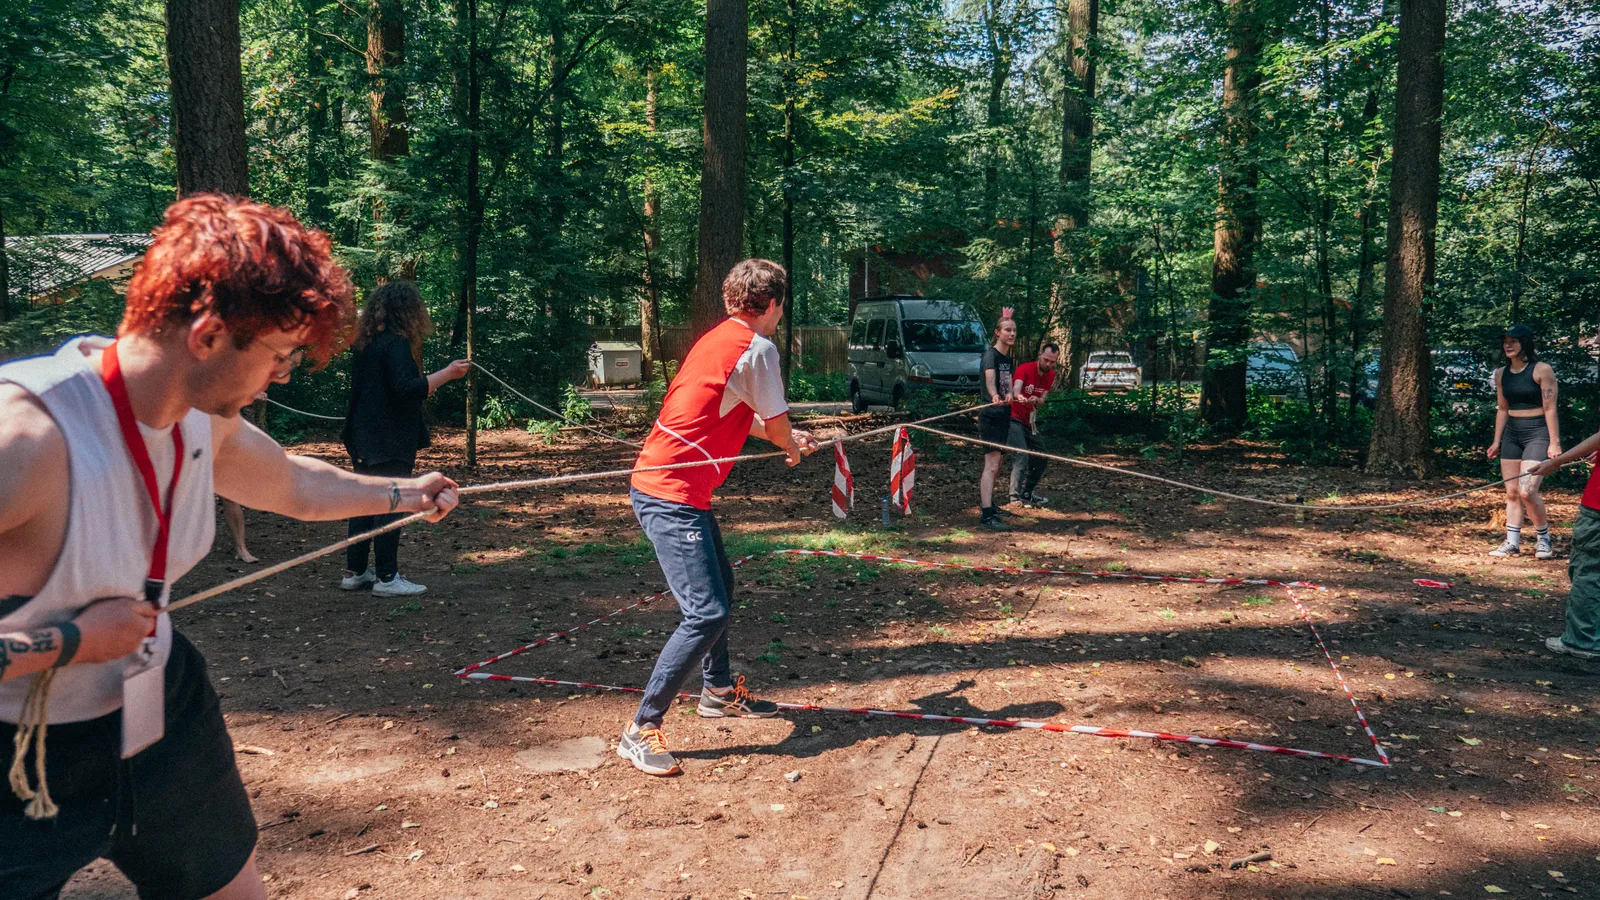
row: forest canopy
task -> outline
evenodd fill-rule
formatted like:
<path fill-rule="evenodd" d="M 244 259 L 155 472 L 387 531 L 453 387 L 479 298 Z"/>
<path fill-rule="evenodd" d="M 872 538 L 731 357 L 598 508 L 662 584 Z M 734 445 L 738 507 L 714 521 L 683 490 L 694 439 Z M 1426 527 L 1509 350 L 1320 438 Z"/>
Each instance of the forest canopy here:
<path fill-rule="evenodd" d="M 914 292 L 969 302 L 990 320 L 1002 305 L 1016 307 L 1025 343 L 1051 335 L 1069 344 L 1075 367 L 1090 350 L 1133 350 L 1150 381 L 1240 371 L 1251 341 L 1287 342 L 1303 359 L 1293 429 L 1329 446 L 1360 444 L 1371 417 L 1362 404 L 1380 352 L 1401 28 L 1415 2 L 1242 0 L 752 0 L 736 4 L 745 21 L 742 254 L 792 260 L 794 325 L 844 325 L 861 290 Z M 330 231 L 360 284 L 414 276 L 441 330 L 430 355 L 460 344 L 471 306 L 478 356 L 517 373 L 533 393 L 550 399 L 578 375 L 594 326 L 691 323 L 703 246 L 702 190 L 709 60 L 706 5 L 675 0 L 240 0 L 237 13 L 249 193 Z M 1600 2 L 1453 0 L 1446 5 L 1435 268 L 1423 311 L 1427 343 L 1494 362 L 1500 329 L 1515 321 L 1533 325 L 1585 430 L 1597 424 L 1595 343 L 1600 311 Z M 137 0 L 5 0 L 0 20 L 0 235 L 149 232 L 179 185 L 167 16 L 228 3 Z M 116 304 L 85 297 L 87 309 L 35 308 L 15 289 L 4 292 L 7 348 L 107 316 Z M 1206 412 L 1214 424 L 1262 426 L 1266 413 L 1252 407 Z M 331 406 L 338 367 L 293 389 Z M 729 12 L 728 0 L 709 0 L 713 21 Z M 1223 249 L 1237 264 L 1218 285 Z"/>

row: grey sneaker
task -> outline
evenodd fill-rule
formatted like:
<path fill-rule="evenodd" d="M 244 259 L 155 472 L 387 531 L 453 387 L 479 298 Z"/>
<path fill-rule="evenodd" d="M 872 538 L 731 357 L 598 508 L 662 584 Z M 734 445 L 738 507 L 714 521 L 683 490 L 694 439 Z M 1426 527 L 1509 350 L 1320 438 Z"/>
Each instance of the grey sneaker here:
<path fill-rule="evenodd" d="M 1537 538 L 1535 553 L 1536 559 L 1546 560 L 1554 558 L 1555 554 L 1551 537 L 1548 535 L 1542 535 Z"/>
<path fill-rule="evenodd" d="M 1520 544 L 1507 539 L 1496 549 L 1489 552 L 1490 557 L 1511 557 L 1520 555 Z"/>
<path fill-rule="evenodd" d="M 1034 506 L 1044 506 L 1048 504 L 1048 498 L 1035 492 L 1031 492 L 1024 497 L 1024 501 Z"/>
<path fill-rule="evenodd" d="M 640 729 L 631 721 L 624 729 L 616 751 L 618 756 L 630 762 L 641 771 L 654 776 L 667 776 L 681 773 L 681 768 L 674 758 L 668 751 L 664 734 L 659 727 Z"/>
<path fill-rule="evenodd" d="M 714 718 L 722 717 L 765 718 L 775 716 L 779 709 L 776 703 L 753 698 L 745 687 L 745 676 L 739 675 L 732 688 L 722 695 L 715 694 L 708 686 L 701 691 L 697 707 L 698 714 L 703 717 Z"/>
<path fill-rule="evenodd" d="M 427 591 L 426 586 L 411 582 L 398 573 L 390 580 L 377 580 L 372 589 L 373 596 L 398 597 L 420 595 Z"/>
<path fill-rule="evenodd" d="M 345 569 L 340 585 L 340 589 L 348 591 L 355 590 L 372 585 L 378 580 L 373 569 L 369 567 L 365 571 L 357 575 Z"/>
<path fill-rule="evenodd" d="M 1569 655 L 1579 659 L 1588 660 L 1600 659 L 1600 653 L 1578 649 L 1566 644 L 1560 637 L 1546 638 L 1545 645 L 1548 650 L 1561 655 Z"/>

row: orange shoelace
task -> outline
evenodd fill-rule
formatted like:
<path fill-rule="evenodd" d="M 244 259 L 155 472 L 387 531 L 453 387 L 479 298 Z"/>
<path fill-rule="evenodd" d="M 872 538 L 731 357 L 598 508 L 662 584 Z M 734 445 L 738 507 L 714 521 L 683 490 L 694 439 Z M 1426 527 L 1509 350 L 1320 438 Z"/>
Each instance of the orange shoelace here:
<path fill-rule="evenodd" d="M 737 676 L 733 687 L 729 693 L 724 695 L 721 699 L 741 702 L 750 699 L 750 694 L 745 685 L 745 675 Z"/>
<path fill-rule="evenodd" d="M 668 753 L 667 743 L 662 729 L 658 728 L 642 729 L 638 734 L 645 742 L 652 753 Z"/>

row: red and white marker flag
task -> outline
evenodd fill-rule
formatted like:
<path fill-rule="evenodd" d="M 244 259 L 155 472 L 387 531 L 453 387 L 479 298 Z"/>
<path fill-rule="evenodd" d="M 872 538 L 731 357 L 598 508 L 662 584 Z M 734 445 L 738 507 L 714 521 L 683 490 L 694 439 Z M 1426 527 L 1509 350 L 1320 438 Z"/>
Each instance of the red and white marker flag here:
<path fill-rule="evenodd" d="M 893 445 L 890 472 L 891 503 L 902 510 L 904 514 L 909 514 L 915 479 L 915 452 L 910 440 L 908 431 L 904 426 L 897 430 Z"/>
<path fill-rule="evenodd" d="M 835 443 L 834 450 L 836 467 L 832 489 L 832 509 L 835 516 L 842 519 L 847 517 L 847 509 L 853 507 L 855 498 L 852 473 L 842 443 Z"/>

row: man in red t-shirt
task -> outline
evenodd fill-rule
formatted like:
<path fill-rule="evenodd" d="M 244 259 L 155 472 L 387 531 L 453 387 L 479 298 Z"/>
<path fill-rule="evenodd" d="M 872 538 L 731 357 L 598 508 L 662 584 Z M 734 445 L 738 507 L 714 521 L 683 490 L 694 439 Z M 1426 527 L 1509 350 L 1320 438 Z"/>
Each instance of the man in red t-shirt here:
<path fill-rule="evenodd" d="M 1059 349 L 1055 343 L 1044 343 L 1036 360 L 1019 366 L 1013 376 L 1010 429 L 1007 444 L 1018 449 L 1039 451 L 1044 449 L 1037 432 L 1037 412 L 1055 383 Z M 1009 502 L 1042 507 L 1048 500 L 1034 492 L 1048 462 L 1041 457 L 1018 453 L 1013 455 Z"/>
<path fill-rule="evenodd" d="M 682 771 L 668 750 L 661 726 L 667 711 L 694 667 L 702 668 L 703 684 L 696 710 L 703 717 L 771 717 L 778 705 L 751 697 L 741 676 L 731 676 L 727 635 L 734 577 L 711 506 L 712 495 L 732 471 L 728 462 L 649 472 L 654 467 L 738 456 L 747 437 L 759 437 L 786 450 L 791 467 L 819 446 L 808 432 L 791 429 L 777 349 L 770 339 L 782 318 L 787 275 L 781 265 L 754 258 L 735 265 L 722 284 L 723 299 L 729 318 L 699 339 L 689 352 L 666 394 L 661 412 L 635 464 L 629 493 L 636 516 L 652 547 L 684 617 L 662 650 L 634 718 L 624 730 L 616 753 L 650 775 L 671 775 Z"/>
<path fill-rule="evenodd" d="M 1524 474 L 1539 478 L 1550 475 L 1563 465 L 1578 459 L 1588 459 L 1591 469 L 1572 532 L 1569 566 L 1570 589 L 1565 611 L 1565 630 L 1561 636 L 1546 638 L 1545 645 L 1549 651 L 1588 660 L 1600 659 L 1600 468 L 1593 457 L 1600 448 L 1600 432 L 1556 457 L 1545 461 Z"/>

